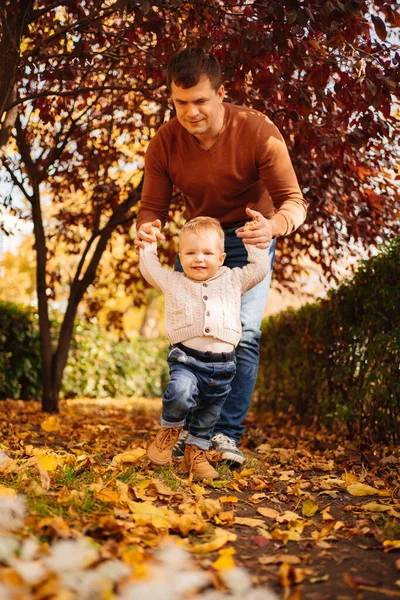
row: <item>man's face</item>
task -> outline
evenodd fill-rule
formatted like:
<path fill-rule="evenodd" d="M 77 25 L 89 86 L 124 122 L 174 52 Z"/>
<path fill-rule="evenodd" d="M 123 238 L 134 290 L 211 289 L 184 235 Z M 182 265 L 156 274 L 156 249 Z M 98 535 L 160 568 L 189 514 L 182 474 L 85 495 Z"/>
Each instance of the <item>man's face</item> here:
<path fill-rule="evenodd" d="M 178 121 L 190 133 L 196 136 L 201 136 L 205 134 L 218 134 L 221 126 L 221 106 L 224 95 L 224 88 L 222 84 L 218 91 L 213 88 L 208 77 L 203 75 L 196 86 L 186 89 L 178 86 L 172 82 L 171 87 L 171 95 L 175 108 Z"/>
<path fill-rule="evenodd" d="M 186 275 L 190 278 L 196 281 L 204 281 L 216 275 L 226 256 L 223 250 L 222 244 L 218 234 L 214 231 L 205 232 L 201 235 L 194 233 L 185 233 L 181 235 L 180 242 L 179 256 L 182 267 Z"/>

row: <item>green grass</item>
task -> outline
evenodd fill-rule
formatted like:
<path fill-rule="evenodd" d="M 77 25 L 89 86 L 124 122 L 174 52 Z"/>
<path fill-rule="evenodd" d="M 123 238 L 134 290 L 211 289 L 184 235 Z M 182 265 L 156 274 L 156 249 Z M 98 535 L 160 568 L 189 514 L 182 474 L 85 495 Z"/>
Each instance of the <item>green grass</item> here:
<path fill-rule="evenodd" d="M 216 469 L 220 476 L 220 479 L 224 480 L 228 480 L 230 481 L 234 479 L 234 478 L 231 467 L 230 466 L 227 462 L 220 462 L 222 463 L 218 463 L 214 464 L 215 469 Z"/>
<path fill-rule="evenodd" d="M 140 467 L 128 467 L 130 468 L 126 469 L 118 475 L 117 479 L 128 485 L 137 485 L 142 479 L 142 477 L 140 473 L 139 474 Z"/>
<path fill-rule="evenodd" d="M 173 466 L 156 466 L 154 472 L 155 476 L 161 480 L 170 488 L 175 491 L 175 490 L 180 489 L 182 485 L 175 475 L 182 476 L 178 473 L 176 473 L 176 468 Z"/>
<path fill-rule="evenodd" d="M 386 515 L 382 515 L 379 521 L 379 525 L 382 529 L 384 533 L 386 539 L 393 540 L 400 539 L 400 520 L 396 518 Z"/>
<path fill-rule="evenodd" d="M 77 470 L 72 469 L 68 464 L 64 470 L 60 472 L 54 476 L 54 483 L 58 486 L 63 486 L 69 489 L 79 489 L 92 483 L 96 481 L 98 475 L 88 470 L 81 472 Z"/>
<path fill-rule="evenodd" d="M 33 514 L 40 519 L 50 517 L 63 517 L 68 515 L 68 506 L 62 505 L 55 501 L 51 501 L 50 497 L 42 496 L 36 496 L 31 494 L 27 494 L 26 497 L 30 513 Z"/>

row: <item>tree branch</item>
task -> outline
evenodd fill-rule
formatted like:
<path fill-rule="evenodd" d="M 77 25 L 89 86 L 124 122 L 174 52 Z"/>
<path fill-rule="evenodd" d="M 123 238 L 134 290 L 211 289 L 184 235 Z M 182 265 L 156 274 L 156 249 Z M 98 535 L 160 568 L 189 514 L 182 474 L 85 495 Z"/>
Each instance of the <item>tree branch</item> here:
<path fill-rule="evenodd" d="M 27 200 L 31 201 L 32 197 L 28 194 L 23 185 L 16 177 L 13 170 L 7 164 L 4 159 L 0 162 L 4 167 L 6 169 L 15 185 L 19 188 Z"/>
<path fill-rule="evenodd" d="M 155 84 L 154 86 L 150 86 L 145 90 L 136 87 L 128 86 L 96 86 L 64 91 L 47 91 L 23 97 L 11 103 L 7 108 L 8 111 L 15 106 L 25 102 L 37 99 L 37 98 L 53 96 L 60 97 L 73 96 L 98 91 L 123 91 L 141 93 L 144 97 L 149 97 L 148 92 L 153 91 L 161 87 L 165 82 Z"/>

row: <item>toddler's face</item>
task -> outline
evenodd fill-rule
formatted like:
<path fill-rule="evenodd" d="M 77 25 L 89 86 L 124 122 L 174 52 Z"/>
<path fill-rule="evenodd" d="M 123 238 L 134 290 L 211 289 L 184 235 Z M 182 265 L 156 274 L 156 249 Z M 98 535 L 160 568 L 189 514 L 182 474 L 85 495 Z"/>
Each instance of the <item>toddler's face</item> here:
<path fill-rule="evenodd" d="M 183 234 L 180 239 L 180 245 L 179 256 L 185 274 L 190 278 L 197 281 L 204 281 L 212 277 L 217 274 L 219 268 L 223 263 L 226 256 L 221 245 L 221 241 L 218 235 L 215 231 L 210 231 L 201 235 L 193 233 Z"/>

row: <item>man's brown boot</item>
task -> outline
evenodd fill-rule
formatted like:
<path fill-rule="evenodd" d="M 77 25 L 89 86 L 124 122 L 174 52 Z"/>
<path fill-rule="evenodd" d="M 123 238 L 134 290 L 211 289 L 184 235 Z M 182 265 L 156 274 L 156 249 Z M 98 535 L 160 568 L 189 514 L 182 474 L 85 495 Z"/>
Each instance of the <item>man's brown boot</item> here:
<path fill-rule="evenodd" d="M 165 427 L 159 430 L 154 440 L 149 446 L 147 450 L 147 458 L 153 463 L 159 465 L 164 465 L 169 463 L 171 459 L 173 447 L 178 439 L 181 428 L 165 428 Z"/>
<path fill-rule="evenodd" d="M 205 450 L 193 445 L 188 444 L 185 449 L 182 466 L 185 471 L 193 474 L 193 479 L 197 480 L 210 479 L 214 479 L 219 477 L 218 472 L 211 466 L 206 457 Z"/>

